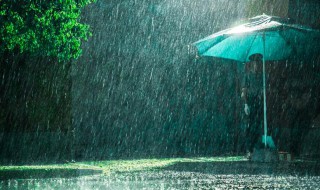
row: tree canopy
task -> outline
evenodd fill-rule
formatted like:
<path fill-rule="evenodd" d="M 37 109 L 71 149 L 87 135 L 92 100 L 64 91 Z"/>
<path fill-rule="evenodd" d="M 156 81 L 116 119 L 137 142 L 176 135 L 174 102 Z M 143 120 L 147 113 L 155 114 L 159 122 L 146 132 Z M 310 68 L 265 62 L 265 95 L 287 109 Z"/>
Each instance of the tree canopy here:
<path fill-rule="evenodd" d="M 0 0 L 0 51 L 18 51 L 21 53 L 26 53 L 41 56 L 55 57 L 60 61 L 66 61 L 77 58 L 81 55 L 81 40 L 87 40 L 88 35 L 90 35 L 89 26 L 80 22 L 81 9 L 85 6 L 95 1 L 96 0 L 57 0 L 53 1 L 35 0 Z"/>

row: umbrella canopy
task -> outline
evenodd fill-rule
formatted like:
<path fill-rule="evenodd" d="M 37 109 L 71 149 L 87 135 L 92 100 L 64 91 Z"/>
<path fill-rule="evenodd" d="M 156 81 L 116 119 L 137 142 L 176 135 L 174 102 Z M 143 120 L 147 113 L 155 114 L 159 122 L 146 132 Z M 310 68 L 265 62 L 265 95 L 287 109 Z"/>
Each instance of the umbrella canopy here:
<path fill-rule="evenodd" d="M 210 56 L 234 60 L 242 62 L 247 62 L 250 55 L 258 53 L 264 55 L 264 59 L 268 61 L 283 60 L 295 55 L 306 56 L 304 57 L 317 53 L 316 51 L 319 51 L 319 43 L 317 43 L 319 39 L 320 33 L 318 30 L 314 30 L 308 27 L 295 24 L 290 24 L 289 20 L 266 15 L 261 15 L 248 20 L 251 22 L 215 33 L 194 43 L 198 50 L 199 55 L 204 56 Z"/>
<path fill-rule="evenodd" d="M 266 82 L 265 61 L 280 60 L 286 59 L 292 56 L 308 57 L 309 55 L 319 54 L 319 49 L 320 32 L 312 29 L 308 27 L 294 24 L 290 24 L 289 20 L 266 15 L 261 15 L 249 19 L 249 23 L 244 24 L 218 32 L 198 41 L 193 44 L 198 48 L 198 53 L 202 56 L 209 56 L 234 60 L 241 62 L 248 62 L 251 55 L 255 54 L 259 54 L 263 55 L 263 98 L 264 132 L 264 139 L 265 147 L 267 144 L 267 117 L 266 94 Z"/>

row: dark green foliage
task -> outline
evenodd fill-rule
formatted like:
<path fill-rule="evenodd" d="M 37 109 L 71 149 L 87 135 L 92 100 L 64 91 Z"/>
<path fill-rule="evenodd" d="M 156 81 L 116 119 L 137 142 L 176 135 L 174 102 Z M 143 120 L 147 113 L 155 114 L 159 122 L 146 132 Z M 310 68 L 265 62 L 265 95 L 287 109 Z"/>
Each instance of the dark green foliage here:
<path fill-rule="evenodd" d="M 9 50 L 10 51 L 18 51 L 21 53 L 28 53 L 40 56 L 46 56 L 58 58 L 59 62 L 63 60 L 67 61 L 73 58 L 78 58 L 81 53 L 81 40 L 86 40 L 89 34 L 89 26 L 79 22 L 81 8 L 96 0 L 82 0 L 50 1 L 32 0 L 28 1 L 22 0 L 0 0 L 0 47 L 1 51 Z"/>

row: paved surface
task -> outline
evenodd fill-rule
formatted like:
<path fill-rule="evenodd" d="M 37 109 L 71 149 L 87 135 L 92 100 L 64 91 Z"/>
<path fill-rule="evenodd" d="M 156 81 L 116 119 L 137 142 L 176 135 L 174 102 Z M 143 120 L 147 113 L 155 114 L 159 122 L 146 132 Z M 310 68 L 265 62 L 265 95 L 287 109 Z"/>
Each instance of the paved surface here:
<path fill-rule="evenodd" d="M 100 175 L 87 177 L 47 179 L 33 179 L 9 180 L 0 182 L 0 189 L 109 189 L 113 190 L 138 189 L 213 189 L 320 189 L 320 175 L 319 163 L 275 163 L 277 164 L 265 163 L 235 162 L 210 162 L 206 163 L 179 163 L 160 170 L 120 173 L 114 173 L 104 177 Z"/>

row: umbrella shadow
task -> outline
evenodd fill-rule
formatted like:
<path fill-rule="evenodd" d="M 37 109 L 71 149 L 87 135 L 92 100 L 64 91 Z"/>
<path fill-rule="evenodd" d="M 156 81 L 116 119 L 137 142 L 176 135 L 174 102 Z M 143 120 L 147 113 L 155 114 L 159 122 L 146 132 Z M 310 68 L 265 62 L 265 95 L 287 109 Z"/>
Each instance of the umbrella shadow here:
<path fill-rule="evenodd" d="M 181 162 L 164 168 L 164 170 L 172 171 L 197 172 L 208 174 L 227 175 L 278 175 L 282 175 L 315 176 L 320 176 L 320 163 L 314 162 L 285 162 L 265 163 L 261 162 L 239 161 L 234 161 L 232 162 L 228 161 L 226 162 Z"/>

